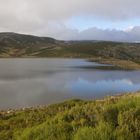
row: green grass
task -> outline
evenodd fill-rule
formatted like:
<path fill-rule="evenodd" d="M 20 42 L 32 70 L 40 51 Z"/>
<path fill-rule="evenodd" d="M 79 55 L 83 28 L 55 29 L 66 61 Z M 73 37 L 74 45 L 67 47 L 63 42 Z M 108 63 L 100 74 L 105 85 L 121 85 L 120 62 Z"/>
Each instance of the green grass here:
<path fill-rule="evenodd" d="M 1 113 L 0 118 L 0 140 L 139 140 L 140 138 L 140 96 L 123 96 L 116 98 L 106 98 L 105 100 L 93 101 L 89 101 L 75 100 L 67 101 L 63 103 L 51 105 L 52 106 L 44 107 L 32 108 L 23 110 L 15 111 L 11 113 Z"/>

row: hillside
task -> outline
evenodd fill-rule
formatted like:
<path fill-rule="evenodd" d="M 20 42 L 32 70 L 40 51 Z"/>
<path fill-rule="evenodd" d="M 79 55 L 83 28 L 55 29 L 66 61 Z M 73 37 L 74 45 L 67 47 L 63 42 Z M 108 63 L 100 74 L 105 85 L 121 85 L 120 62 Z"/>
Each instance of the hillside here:
<path fill-rule="evenodd" d="M 22 57 L 26 56 L 41 57 L 48 57 L 52 56 L 56 57 L 57 56 L 61 57 L 65 56 L 70 57 L 111 57 L 121 59 L 127 59 L 138 60 L 140 57 L 140 44 L 134 43 L 122 43 L 114 42 L 94 41 L 59 41 L 52 38 L 46 37 L 39 37 L 30 35 L 26 35 L 14 33 L 0 33 L 0 56 L 3 57 Z"/>
<path fill-rule="evenodd" d="M 0 33 L 0 57 L 23 57 L 34 56 L 41 51 L 42 52 L 43 50 L 57 48 L 59 44 L 55 39 L 47 37 L 40 37 L 29 35 L 20 34 L 14 33 Z M 57 43 L 57 47 L 56 45 Z"/>
<path fill-rule="evenodd" d="M 18 110 L 0 111 L 0 139 L 3 140 L 139 140 L 140 138 L 140 93 L 136 93 L 134 94 L 129 94 L 118 96 L 107 97 L 101 100 L 90 101 L 74 100 L 68 101 L 61 103 L 48 106 L 48 107 L 42 106 L 31 108 Z"/>
<path fill-rule="evenodd" d="M 91 58 L 94 60 L 101 62 L 106 62 L 108 61 L 104 61 L 104 59 L 110 60 L 110 59 L 114 61 L 113 63 L 117 61 L 117 63 L 114 64 L 118 65 L 118 59 L 119 61 L 123 60 L 127 60 L 124 63 L 128 64 L 126 65 L 133 64 L 129 67 L 132 68 L 136 68 L 140 69 L 140 44 L 138 43 L 125 43 L 115 42 L 95 41 L 59 41 L 52 38 L 46 37 L 39 37 L 35 36 L 27 35 L 12 33 L 0 33 L 0 58 L 6 58 L 23 57 L 21 58 L 30 57 L 60 57 L 81 58 Z M 112 61 L 111 61 L 107 63 L 112 63 Z"/>

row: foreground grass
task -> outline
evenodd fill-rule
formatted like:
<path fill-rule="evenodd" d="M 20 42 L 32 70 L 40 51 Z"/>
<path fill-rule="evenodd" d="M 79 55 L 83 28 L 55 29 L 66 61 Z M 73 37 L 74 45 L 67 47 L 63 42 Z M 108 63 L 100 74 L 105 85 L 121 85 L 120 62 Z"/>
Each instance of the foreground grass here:
<path fill-rule="evenodd" d="M 63 103 L 53 105 L 46 107 L 41 107 L 4 112 L 1 111 L 0 118 L 0 140 L 139 140 L 140 138 L 140 94 L 139 93 L 135 94 L 130 94 L 122 96 L 110 97 L 106 98 L 102 100 L 90 101 L 75 100 L 67 101 Z"/>

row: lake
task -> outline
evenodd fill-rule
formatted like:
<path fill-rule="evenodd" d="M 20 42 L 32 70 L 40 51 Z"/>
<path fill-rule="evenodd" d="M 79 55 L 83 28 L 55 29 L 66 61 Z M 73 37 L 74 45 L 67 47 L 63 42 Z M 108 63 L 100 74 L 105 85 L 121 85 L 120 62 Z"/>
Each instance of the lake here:
<path fill-rule="evenodd" d="M 34 58 L 32 59 L 0 59 L 0 109 L 14 108 L 27 107 L 41 105 L 46 105 L 63 101 L 68 99 L 72 99 L 76 98 L 81 99 L 94 99 L 101 98 L 105 96 L 118 94 L 128 92 L 136 91 L 140 90 L 140 71 L 128 71 L 111 68 L 111 65 L 104 65 L 92 62 L 89 62 L 83 59 L 56 59 L 58 58 L 52 59 L 38 59 Z"/>

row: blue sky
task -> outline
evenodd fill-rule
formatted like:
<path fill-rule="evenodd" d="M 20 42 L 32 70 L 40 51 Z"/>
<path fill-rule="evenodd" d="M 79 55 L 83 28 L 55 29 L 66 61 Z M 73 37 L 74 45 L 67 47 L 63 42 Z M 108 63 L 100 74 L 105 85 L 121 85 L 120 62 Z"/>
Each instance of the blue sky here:
<path fill-rule="evenodd" d="M 88 17 L 73 17 L 67 21 L 66 20 L 65 25 L 69 27 L 70 28 L 79 29 L 77 30 L 81 31 L 85 30 L 89 28 L 96 27 L 102 29 L 111 29 L 109 30 L 114 29 L 123 30 L 129 27 L 139 26 L 140 24 L 140 19 L 136 18 L 133 18 L 122 21 L 112 21 L 104 19 L 103 19 L 96 17 L 90 17 L 86 16 Z"/>

